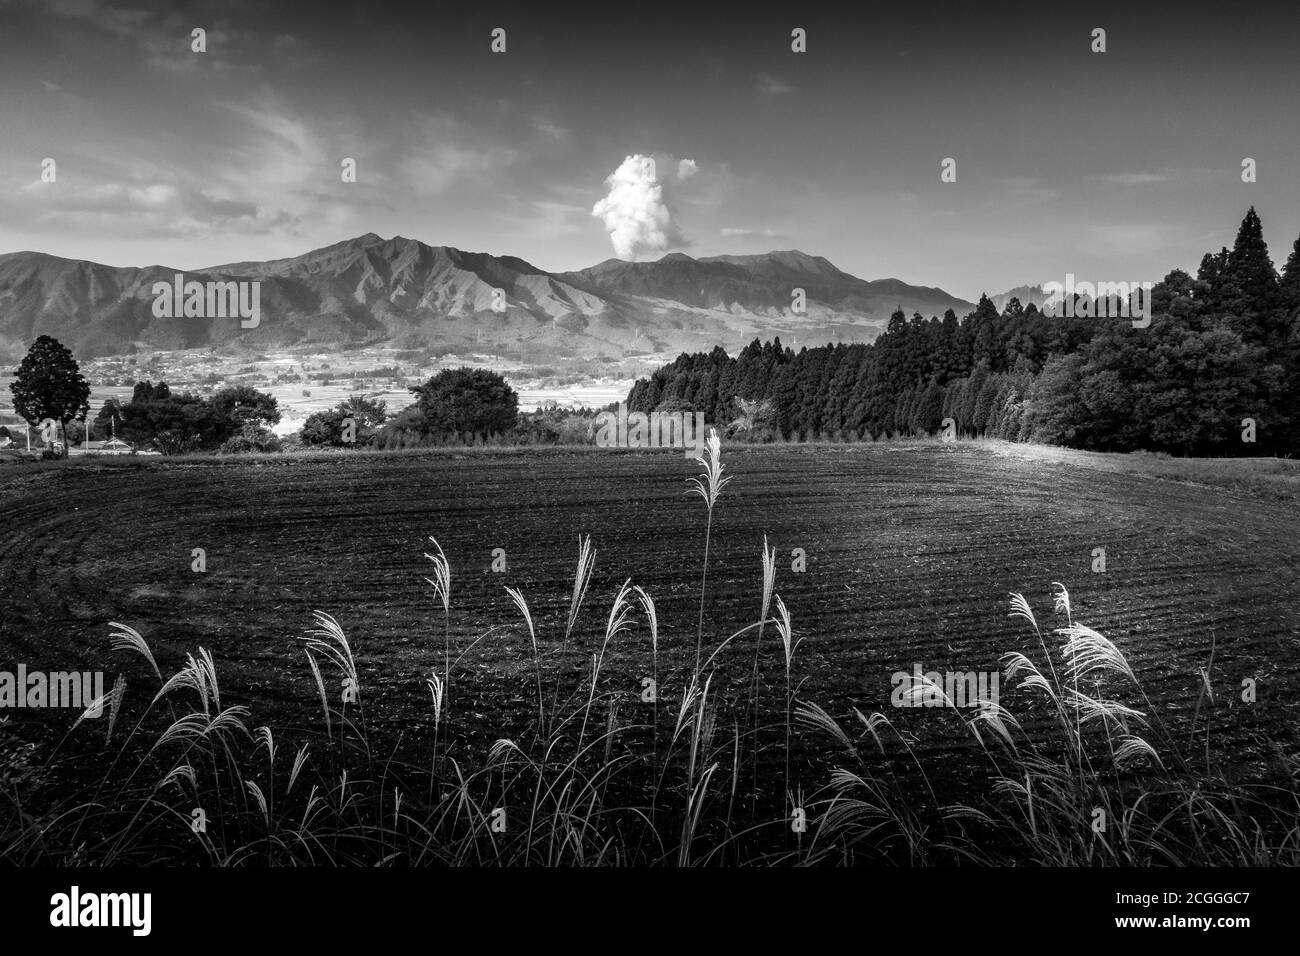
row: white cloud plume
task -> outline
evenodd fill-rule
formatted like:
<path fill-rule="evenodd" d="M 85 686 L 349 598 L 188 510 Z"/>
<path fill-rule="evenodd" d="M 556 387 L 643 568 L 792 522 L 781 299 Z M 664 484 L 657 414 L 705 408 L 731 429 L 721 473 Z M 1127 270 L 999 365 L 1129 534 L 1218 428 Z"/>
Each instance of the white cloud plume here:
<path fill-rule="evenodd" d="M 676 221 L 665 191 L 667 184 L 659 179 L 655 160 L 650 155 L 634 154 L 626 157 L 622 164 L 605 180 L 609 193 L 592 208 L 592 215 L 601 218 L 610 236 L 616 256 L 623 259 L 634 259 L 663 252 L 685 245 L 685 239 Z M 697 172 L 697 163 L 685 158 L 676 167 L 677 181 L 685 180 Z"/>

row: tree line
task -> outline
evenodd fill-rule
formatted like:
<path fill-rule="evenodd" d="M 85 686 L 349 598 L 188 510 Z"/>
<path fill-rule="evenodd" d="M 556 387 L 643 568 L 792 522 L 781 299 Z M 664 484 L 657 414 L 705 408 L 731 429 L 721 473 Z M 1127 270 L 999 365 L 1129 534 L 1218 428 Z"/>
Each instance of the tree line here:
<path fill-rule="evenodd" d="M 1300 450 L 1300 237 L 1280 274 L 1273 266 L 1254 207 L 1244 217 L 1232 248 L 1205 254 L 1195 278 L 1176 268 L 1150 290 L 1150 324 L 1140 328 L 1129 318 L 1044 313 L 1013 298 L 1000 313 L 985 294 L 971 313 L 959 319 L 950 309 L 940 318 L 894 312 L 885 331 L 871 344 L 838 344 L 794 351 L 779 341 L 753 342 L 733 358 L 723 349 L 684 355 L 634 384 L 627 399 L 628 411 L 703 410 L 708 419 L 752 440 L 860 440 L 936 433 L 948 418 L 957 434 L 1043 442 L 1104 451 L 1155 450 L 1178 454 L 1287 454 Z"/>
<path fill-rule="evenodd" d="M 733 358 L 722 348 L 683 356 L 634 384 L 626 401 L 630 412 L 704 411 L 706 419 L 745 440 L 861 440 L 932 433 L 946 426 L 959 435 L 1045 442 L 1103 451 L 1156 450 L 1179 454 L 1291 454 L 1300 446 L 1300 237 L 1280 274 L 1273 264 L 1254 208 L 1243 219 L 1232 248 L 1204 255 L 1195 278 L 1176 268 L 1150 290 L 1150 323 L 1138 328 L 1129 318 L 1089 317 L 1083 308 L 1050 315 L 1012 298 L 1000 312 L 985 294 L 970 314 L 926 318 L 896 310 L 876 342 L 792 350 L 779 341 L 754 341 Z M 396 448 L 449 444 L 575 444 L 593 441 L 595 410 L 544 409 L 520 414 L 517 395 L 503 376 L 487 369 L 444 369 L 414 389 L 412 404 L 392 415 L 383 402 L 356 395 L 310 417 L 298 434 L 282 439 L 271 430 L 282 418 L 275 398 L 246 385 L 227 386 L 208 397 L 172 391 L 166 383 L 136 382 L 130 402 L 107 401 L 90 426 L 91 438 L 115 437 L 165 453 L 277 451 L 288 445 Z M 69 350 L 44 334 L 32 345 L 11 386 L 16 411 L 32 425 L 53 421 L 71 439 L 88 411 L 90 390 Z"/>
<path fill-rule="evenodd" d="M 110 398 L 88 422 L 90 388 L 70 350 L 46 334 L 33 343 L 10 385 L 16 413 L 38 431 L 38 444 L 46 458 L 66 454 L 69 443 L 115 437 L 138 449 L 152 449 L 164 454 L 274 452 L 297 446 L 389 449 L 443 445 L 497 444 L 502 445 L 577 443 L 589 442 L 596 411 L 562 409 L 552 405 L 530 413 L 519 413 L 518 395 L 503 376 L 488 369 L 445 369 L 411 390 L 416 400 L 393 415 L 384 401 L 354 394 L 331 408 L 312 414 L 296 434 L 280 437 L 271 428 L 282 420 L 276 397 L 247 385 L 229 385 L 208 396 L 173 390 L 166 382 L 138 381 L 128 402 Z"/>

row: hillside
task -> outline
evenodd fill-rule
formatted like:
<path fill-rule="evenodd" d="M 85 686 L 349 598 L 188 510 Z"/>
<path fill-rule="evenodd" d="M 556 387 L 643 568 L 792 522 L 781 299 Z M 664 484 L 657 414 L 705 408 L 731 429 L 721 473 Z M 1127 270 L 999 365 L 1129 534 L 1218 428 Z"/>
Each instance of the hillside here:
<path fill-rule="evenodd" d="M 911 286 L 897 279 L 866 281 L 844 272 L 825 259 L 795 251 L 695 259 L 676 252 L 654 262 L 608 261 L 578 272 L 550 273 L 524 260 L 370 233 L 291 258 L 222 264 L 183 272 L 187 281 L 259 280 L 262 323 L 247 330 L 235 319 L 154 317 L 152 286 L 183 270 L 161 265 L 125 269 L 27 251 L 0 256 L 0 351 L 19 355 L 38 334 L 52 334 L 82 355 L 118 354 L 139 347 L 173 349 L 235 344 L 255 348 L 297 345 L 334 348 L 384 342 L 399 347 L 461 347 L 538 357 L 570 356 L 615 358 L 628 354 L 671 354 L 721 346 L 734 351 L 753 339 L 777 336 L 806 345 L 874 339 L 896 307 L 929 315 L 972 307 L 938 289 Z M 792 289 L 806 290 L 806 312 L 792 311 Z M 505 311 L 493 310 L 494 290 L 503 291 Z"/>

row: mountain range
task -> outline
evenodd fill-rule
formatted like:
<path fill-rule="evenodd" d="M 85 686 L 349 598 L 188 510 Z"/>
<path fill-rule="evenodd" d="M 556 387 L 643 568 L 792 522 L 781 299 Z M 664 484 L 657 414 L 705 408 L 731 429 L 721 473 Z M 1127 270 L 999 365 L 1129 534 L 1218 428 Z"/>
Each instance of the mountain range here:
<path fill-rule="evenodd" d="M 567 356 L 602 358 L 740 347 L 758 336 L 800 346 L 874 339 L 894 309 L 939 316 L 950 307 L 961 316 L 974 306 L 937 288 L 914 286 L 897 279 L 864 280 L 842 271 L 826 259 L 796 251 L 695 258 L 676 252 L 649 263 L 612 259 L 576 272 L 549 273 L 520 258 L 468 252 L 400 237 L 386 239 L 371 233 L 287 259 L 223 264 L 191 271 L 164 267 L 120 268 L 33 252 L 0 255 L 0 353 L 21 354 L 39 334 L 51 334 L 83 356 L 119 354 L 138 349 L 175 349 L 214 346 L 306 346 L 328 349 L 380 344 L 489 352 L 546 360 Z M 243 328 L 237 318 L 156 318 L 154 282 L 170 283 L 179 271 L 188 282 L 259 280 L 261 320 L 257 328 Z M 804 289 L 805 309 L 795 311 L 795 289 Z"/>
<path fill-rule="evenodd" d="M 1026 308 L 1031 304 L 1040 310 L 1051 297 L 1045 291 L 1041 285 L 1021 285 L 997 295 L 989 296 L 990 300 L 1000 313 L 1013 298 L 1018 299 L 1022 307 Z"/>

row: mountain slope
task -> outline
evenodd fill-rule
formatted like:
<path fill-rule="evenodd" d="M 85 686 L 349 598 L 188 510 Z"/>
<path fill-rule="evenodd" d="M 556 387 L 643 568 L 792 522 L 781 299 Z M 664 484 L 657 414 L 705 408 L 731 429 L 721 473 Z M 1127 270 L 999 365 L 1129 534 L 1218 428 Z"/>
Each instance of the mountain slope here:
<path fill-rule="evenodd" d="M 244 329 L 237 318 L 155 318 L 153 283 L 171 283 L 178 270 L 168 267 L 118 268 L 31 252 L 0 255 L 0 351 L 18 354 L 39 334 L 52 334 L 82 354 L 113 354 L 139 347 L 171 349 L 233 344 L 257 348 L 298 345 L 335 348 L 384 342 L 405 348 L 425 346 L 516 353 L 538 359 L 571 356 L 616 358 L 628 353 L 676 353 L 720 345 L 732 350 L 759 336 L 813 345 L 828 341 L 868 341 L 878 333 L 895 307 L 928 315 L 972 306 L 939 290 L 916 287 L 891 279 L 868 282 L 843 272 L 826 260 L 796 251 L 696 259 L 675 253 L 645 264 L 611 260 L 578 272 L 549 273 L 524 260 L 368 234 L 285 259 L 221 264 L 183 272 L 186 281 L 259 281 L 262 320 L 256 329 Z M 805 289 L 806 311 L 792 310 L 792 290 Z"/>
<path fill-rule="evenodd" d="M 1022 307 L 1027 307 L 1031 304 L 1040 309 L 1049 297 L 1041 285 L 1022 285 L 997 295 L 989 296 L 990 300 L 1000 313 L 1013 298 L 1018 299 Z"/>
<path fill-rule="evenodd" d="M 910 314 L 918 310 L 928 317 L 950 308 L 962 314 L 974 306 L 939 289 L 912 286 L 894 278 L 867 282 L 840 270 L 827 260 L 794 250 L 757 255 L 693 258 L 676 252 L 654 262 L 627 262 L 613 260 L 564 276 L 614 294 L 668 298 L 694 307 L 730 311 L 745 310 L 767 315 L 781 313 L 790 309 L 792 289 L 802 288 L 810 302 L 815 302 L 827 312 L 885 322 L 896 307 Z"/>

